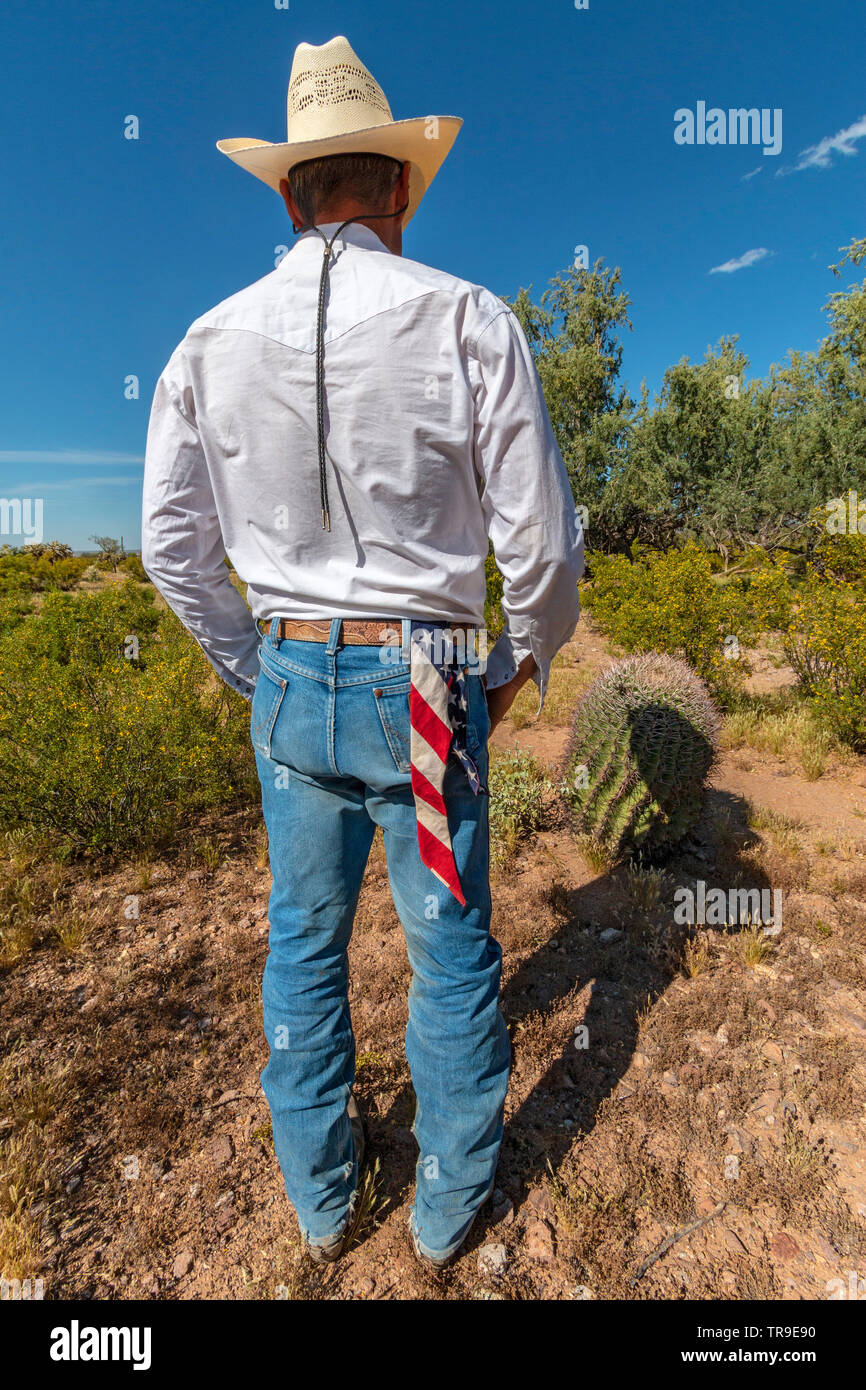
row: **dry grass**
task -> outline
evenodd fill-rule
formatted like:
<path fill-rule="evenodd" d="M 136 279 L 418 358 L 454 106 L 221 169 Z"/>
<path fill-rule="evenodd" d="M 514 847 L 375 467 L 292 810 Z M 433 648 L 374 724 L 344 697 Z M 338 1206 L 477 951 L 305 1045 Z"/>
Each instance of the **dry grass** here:
<path fill-rule="evenodd" d="M 373 1163 L 365 1166 L 361 1172 L 354 1211 L 346 1237 L 347 1248 L 360 1239 L 373 1223 L 377 1211 L 381 1211 L 383 1201 L 380 1189 L 380 1162 L 377 1157 Z"/>
<path fill-rule="evenodd" d="M 834 1120 L 841 1121 L 861 1114 L 863 1101 L 862 1088 L 856 1085 L 855 1057 L 849 1041 L 843 1038 L 830 1036 L 805 1038 L 799 1052 L 806 1069 L 798 1077 L 797 1090 L 802 1099 Z"/>
<path fill-rule="evenodd" d="M 96 925 L 94 917 L 84 912 L 63 910 L 55 915 L 51 923 L 51 931 L 65 954 L 72 955 L 79 953 L 84 947 Z"/>
<path fill-rule="evenodd" d="M 11 969 L 30 953 L 36 939 L 36 925 L 31 917 L 22 918 L 17 916 L 0 923 L 0 972 Z"/>
<path fill-rule="evenodd" d="M 832 756 L 837 759 L 845 756 L 830 734 L 819 726 L 805 704 L 791 704 L 791 696 L 765 697 L 732 712 L 725 720 L 722 732 L 722 746 L 732 749 L 748 748 L 759 753 L 765 753 L 798 764 L 806 780 L 816 780 L 823 775 Z"/>
<path fill-rule="evenodd" d="M 269 868 L 269 843 L 267 830 L 265 825 L 262 821 L 257 828 L 255 835 L 254 847 L 255 855 L 255 866 L 263 871 Z"/>
<path fill-rule="evenodd" d="M 538 716 L 538 690 L 534 682 L 529 682 L 518 694 L 508 716 L 514 729 L 518 730 L 534 723 L 550 727 L 561 727 L 571 723 L 575 705 L 581 693 L 591 682 L 598 672 L 584 666 L 579 666 L 567 650 L 555 656 L 551 667 L 550 678 L 543 709 Z"/>
<path fill-rule="evenodd" d="M 19 1049 L 13 1049 L 0 1066 L 0 1108 L 16 1130 L 26 1129 L 30 1126 L 43 1127 L 59 1109 L 70 1090 L 71 1060 L 49 1070 L 40 1073 L 27 1066 Z"/>
<path fill-rule="evenodd" d="M 802 847 L 797 831 L 802 829 L 801 822 L 780 812 L 763 807 L 758 807 L 750 802 L 746 804 L 749 828 L 769 835 L 776 848 L 787 855 L 799 855 Z"/>
<path fill-rule="evenodd" d="M 614 859 L 609 850 L 599 841 L 589 835 L 575 836 L 576 848 L 589 867 L 598 874 L 608 873 L 614 866 Z"/>
<path fill-rule="evenodd" d="M 20 1045 L 13 1047 L 0 1065 L 0 1110 L 7 1131 L 0 1143 L 0 1275 L 5 1278 L 32 1278 L 41 1268 L 42 1228 L 51 1186 L 44 1134 L 46 1126 L 55 1118 L 69 1095 L 74 1058 L 37 1072 L 28 1062 Z"/>
<path fill-rule="evenodd" d="M 222 846 L 217 838 L 213 836 L 202 836 L 193 841 L 192 852 L 195 859 L 208 873 L 215 873 L 225 862 L 225 854 Z"/>
<path fill-rule="evenodd" d="M 651 912 L 659 906 L 667 881 L 667 877 L 663 870 L 644 866 L 638 863 L 628 865 L 625 876 L 625 884 L 629 897 L 636 907 L 645 912 Z"/>
<path fill-rule="evenodd" d="M 14 1136 L 0 1145 L 0 1278 L 33 1278 L 41 1266 L 41 1244 L 42 1222 L 37 1200 L 49 1186 L 47 1163 L 34 1132 L 19 1136 Z"/>
<path fill-rule="evenodd" d="M 782 1222 L 808 1226 L 816 1217 L 826 1199 L 825 1192 L 830 1176 L 827 1156 L 819 1146 L 812 1144 L 794 1120 L 785 1123 L 781 1142 L 768 1152 L 761 1163 L 751 1162 L 742 1164 L 736 1187 L 736 1204 L 747 1210 L 754 1210 L 765 1204 L 772 1204 Z"/>
<path fill-rule="evenodd" d="M 694 1218 L 695 1213 L 686 1152 L 681 1151 L 664 1160 L 649 1152 L 644 1137 L 634 1133 L 627 1137 L 605 1168 L 603 1175 L 580 1171 L 568 1163 L 552 1182 L 552 1193 L 561 1228 L 569 1239 L 569 1256 L 579 1277 L 592 1287 L 597 1296 L 628 1298 L 634 1296 L 632 1282 L 641 1258 L 641 1230 L 651 1220 L 674 1228 Z"/>
<path fill-rule="evenodd" d="M 491 870 L 500 873 L 506 872 L 513 865 L 522 837 L 520 829 L 514 822 L 506 821 L 496 828 L 496 834 L 491 834 L 490 845 L 490 862 Z"/>
<path fill-rule="evenodd" d="M 10 970 L 27 957 L 41 936 L 43 915 L 58 901 L 64 880 L 64 866 L 56 861 L 45 857 L 45 850 L 27 837 L 16 832 L 5 836 L 5 857 L 0 860 L 0 971 Z"/>
<path fill-rule="evenodd" d="M 703 974 L 710 968 L 711 960 L 711 953 L 705 941 L 692 940 L 687 942 L 682 957 L 682 970 L 687 978 L 694 979 Z"/>
<path fill-rule="evenodd" d="M 730 949 L 737 959 L 747 968 L 752 969 L 764 963 L 772 954 L 772 945 L 770 940 L 759 925 L 754 925 L 746 929 L 736 932 L 730 939 Z"/>
<path fill-rule="evenodd" d="M 136 892 L 143 893 L 151 886 L 153 875 L 153 867 L 152 856 L 148 853 L 144 853 L 135 860 L 132 866 Z"/>

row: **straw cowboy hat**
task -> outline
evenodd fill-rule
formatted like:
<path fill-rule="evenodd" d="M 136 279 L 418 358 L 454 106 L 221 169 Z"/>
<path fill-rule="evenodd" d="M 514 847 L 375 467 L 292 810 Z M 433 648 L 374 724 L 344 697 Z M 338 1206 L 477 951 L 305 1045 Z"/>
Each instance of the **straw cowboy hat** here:
<path fill-rule="evenodd" d="M 295 51 L 287 94 L 287 140 L 283 144 L 242 137 L 217 141 L 217 149 L 278 192 L 280 182 L 294 165 L 309 159 L 344 153 L 379 153 L 410 164 L 408 207 L 402 225 L 407 225 L 453 145 L 463 120 L 453 116 L 430 116 L 395 121 L 382 88 L 354 52 L 345 36 L 338 36 L 320 47 L 301 42 Z"/>

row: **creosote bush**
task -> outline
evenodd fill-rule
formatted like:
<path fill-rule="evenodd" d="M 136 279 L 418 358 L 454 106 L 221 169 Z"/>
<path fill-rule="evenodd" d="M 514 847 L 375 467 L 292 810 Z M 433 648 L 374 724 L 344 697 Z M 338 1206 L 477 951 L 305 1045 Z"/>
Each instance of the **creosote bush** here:
<path fill-rule="evenodd" d="M 767 566 L 750 581 L 750 601 L 765 625 L 779 631 L 784 656 L 796 674 L 801 692 L 810 698 L 816 722 L 834 737 L 857 752 L 866 752 L 866 585 L 863 581 L 835 575 L 812 565 L 807 566 L 805 581 L 797 585 L 780 565 Z"/>
<path fill-rule="evenodd" d="M 539 829 L 544 822 L 546 798 L 551 791 L 550 781 L 530 754 L 522 750 L 514 750 L 491 758 L 489 776 L 489 818 L 491 838 L 491 858 L 495 866 L 502 866 L 513 854 L 521 838 Z"/>
<path fill-rule="evenodd" d="M 0 830 L 25 827 L 48 837 L 57 854 L 120 855 L 165 841 L 188 816 L 254 795 L 255 777 L 248 737 L 249 705 L 217 681 L 195 644 L 171 613 L 158 613 L 151 593 L 130 580 L 97 593 L 47 593 L 40 612 L 22 615 L 14 627 L 0 636 Z"/>
<path fill-rule="evenodd" d="M 664 653 L 686 660 L 718 696 L 727 697 L 739 688 L 749 669 L 743 650 L 753 637 L 753 625 L 743 586 L 737 582 L 721 583 L 713 577 L 710 555 L 692 542 L 681 548 L 662 552 L 633 547 L 634 557 L 593 554 L 590 565 L 591 583 L 582 590 L 582 602 L 600 628 L 627 652 Z"/>

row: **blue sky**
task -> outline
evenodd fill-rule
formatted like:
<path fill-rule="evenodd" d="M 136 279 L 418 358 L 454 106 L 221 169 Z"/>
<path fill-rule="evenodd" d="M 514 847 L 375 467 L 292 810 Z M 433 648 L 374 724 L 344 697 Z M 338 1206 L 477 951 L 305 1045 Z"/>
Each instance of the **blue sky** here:
<path fill-rule="evenodd" d="M 695 360 L 724 333 L 737 333 L 757 375 L 793 348 L 813 348 L 825 330 L 821 306 L 838 284 L 827 269 L 841 246 L 865 231 L 866 97 L 862 9 L 848 0 L 736 0 L 714 7 L 701 0 L 593 0 L 579 11 L 572 0 L 491 3 L 295 0 L 278 10 L 272 0 L 88 0 L 88 4 L 3 0 L 0 29 L 5 72 L 1 90 L 4 254 L 0 262 L 5 367 L 0 378 L 0 497 L 44 497 L 44 535 L 85 549 L 90 533 L 122 535 L 130 549 L 139 546 L 141 464 L 153 386 L 173 348 L 199 313 L 272 269 L 276 248 L 292 239 L 280 198 L 215 151 L 222 136 L 285 139 L 285 93 L 294 46 L 345 34 L 382 85 L 397 118 L 434 113 L 462 115 L 466 124 L 404 241 L 404 253 L 509 294 L 532 284 L 535 297 L 582 245 L 622 270 L 635 330 L 625 342 L 624 376 L 635 394 L 643 377 L 655 390 L 666 366 L 686 355 Z M 782 110 L 782 152 L 765 156 L 760 145 L 675 143 L 675 111 L 706 107 Z M 141 122 L 138 141 L 124 139 L 124 118 L 133 113 Z M 140 380 L 140 399 L 124 399 L 124 381 L 132 373 Z"/>

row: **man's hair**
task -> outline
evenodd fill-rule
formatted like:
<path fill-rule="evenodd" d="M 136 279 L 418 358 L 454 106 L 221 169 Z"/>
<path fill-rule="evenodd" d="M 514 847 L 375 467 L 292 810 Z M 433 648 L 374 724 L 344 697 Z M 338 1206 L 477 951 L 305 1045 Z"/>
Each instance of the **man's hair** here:
<path fill-rule="evenodd" d="M 315 224 L 320 210 L 341 199 L 353 197 L 373 213 L 382 210 L 399 177 L 402 162 L 385 155 L 369 153 L 350 153 L 317 158 L 301 162 L 290 169 L 287 176 L 291 194 L 307 226 Z"/>

